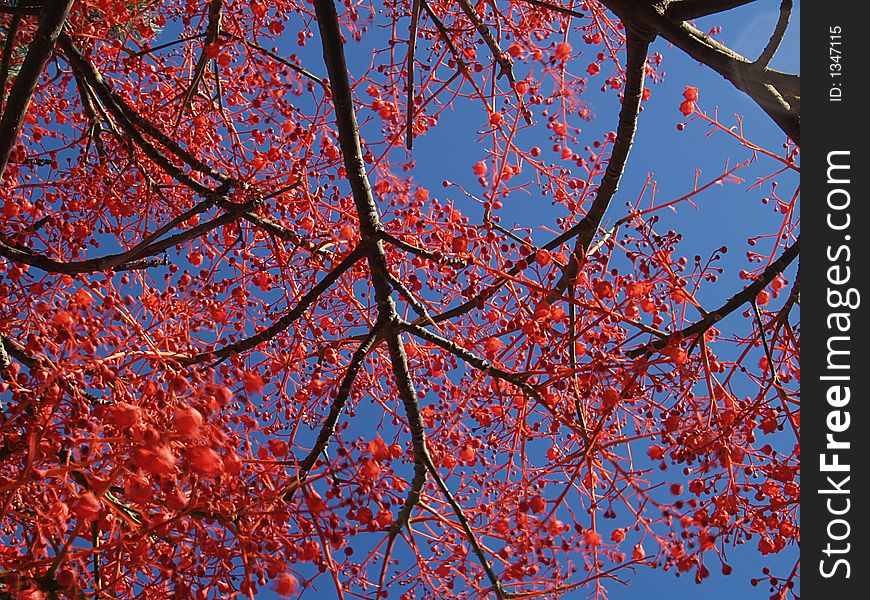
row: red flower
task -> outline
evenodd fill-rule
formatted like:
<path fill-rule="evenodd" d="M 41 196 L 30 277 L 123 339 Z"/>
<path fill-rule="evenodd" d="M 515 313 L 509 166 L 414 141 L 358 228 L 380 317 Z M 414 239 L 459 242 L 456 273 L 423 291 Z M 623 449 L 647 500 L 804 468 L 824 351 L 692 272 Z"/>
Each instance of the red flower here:
<path fill-rule="evenodd" d="M 187 450 L 187 457 L 193 470 L 198 473 L 211 477 L 215 477 L 223 473 L 224 467 L 222 459 L 215 451 L 208 447 L 202 446 L 196 446 Z"/>
<path fill-rule="evenodd" d="M 285 597 L 291 596 L 297 593 L 299 585 L 296 577 L 288 573 L 283 573 L 274 581 L 273 590 L 279 595 Z"/>
<path fill-rule="evenodd" d="M 181 407 L 175 411 L 174 420 L 174 427 L 176 432 L 183 437 L 193 437 L 198 433 L 203 423 L 203 416 L 199 411 L 191 407 Z"/>
<path fill-rule="evenodd" d="M 556 48 L 555 55 L 558 60 L 563 62 L 569 58 L 573 49 L 569 43 L 565 42 L 560 42 Z"/>
<path fill-rule="evenodd" d="M 699 97 L 698 91 L 697 87 L 686 86 L 683 95 L 686 101 L 693 102 L 697 101 Z"/>

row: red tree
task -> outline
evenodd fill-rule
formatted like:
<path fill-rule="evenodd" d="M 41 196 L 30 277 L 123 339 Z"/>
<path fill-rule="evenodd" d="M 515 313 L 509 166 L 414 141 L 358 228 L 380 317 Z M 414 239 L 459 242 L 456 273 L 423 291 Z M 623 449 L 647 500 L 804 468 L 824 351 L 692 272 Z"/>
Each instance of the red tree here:
<path fill-rule="evenodd" d="M 403 597 L 554 597 L 582 586 L 604 595 L 603 584 L 645 564 L 705 579 L 712 568 L 725 570 L 732 546 L 748 542 L 766 556 L 798 541 L 797 281 L 786 271 L 798 254 L 795 178 L 799 129 L 799 78 L 767 67 L 785 32 L 792 4 L 785 0 L 771 41 L 755 61 L 740 56 L 691 24 L 695 18 L 745 5 L 750 0 L 612 0 L 560 3 L 555 0 L 407 0 L 392 2 L 281 1 L 21 0 L 2 4 L 0 159 L 0 362 L 3 405 L 0 420 L 0 582 L 11 597 L 177 598 L 252 597 L 266 584 L 285 596 L 315 586 L 319 595 L 372 598 L 392 590 Z M 617 197 L 617 187 L 629 157 L 643 102 L 665 101 L 648 92 L 664 57 L 683 51 L 750 96 L 791 141 L 771 151 L 704 110 L 703 92 L 687 86 L 680 109 L 693 128 L 706 125 L 750 158 L 676 198 Z M 733 291 L 721 306 L 702 306 L 700 294 L 718 280 L 726 235 L 712 227 L 709 257 L 680 258 L 679 231 L 659 231 L 661 210 L 699 199 L 711 184 L 732 182 L 750 162 L 773 166 L 751 189 L 772 189 L 778 220 L 759 224 L 752 270 L 721 275 Z M 470 165 L 481 189 L 426 189 L 414 181 L 414 140 L 427 134 L 453 105 L 479 116 L 480 162 Z M 547 240 L 501 224 L 499 210 L 529 193 L 551 200 L 561 213 Z M 578 126 L 592 115 L 583 93 L 594 85 L 621 104 L 616 130 L 599 140 L 583 139 Z M 789 595 L 798 567 L 770 581 L 778 598 Z M 322 46 L 322 61 L 289 54 L 292 44 Z M 549 136 L 556 154 L 532 144 Z"/>

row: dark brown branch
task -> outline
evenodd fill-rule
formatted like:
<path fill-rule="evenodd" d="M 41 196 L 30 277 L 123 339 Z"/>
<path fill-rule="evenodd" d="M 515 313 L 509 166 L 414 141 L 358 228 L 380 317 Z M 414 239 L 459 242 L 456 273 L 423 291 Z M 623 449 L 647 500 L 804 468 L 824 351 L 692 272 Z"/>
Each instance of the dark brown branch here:
<path fill-rule="evenodd" d="M 156 52 L 185 42 L 204 37 L 205 33 L 199 33 L 187 36 L 168 42 L 153 47 L 149 46 L 144 49 L 137 52 L 132 52 L 124 48 L 123 50 L 127 52 L 131 58 L 138 58 L 148 54 Z"/>
<path fill-rule="evenodd" d="M 470 79 L 470 75 L 468 73 L 467 64 L 464 59 L 462 54 L 452 41 L 446 27 L 431 7 L 427 0 L 422 0 L 423 7 L 435 25 L 440 37 L 445 43 L 450 51 L 460 70 Z"/>
<path fill-rule="evenodd" d="M 629 357 L 636 357 L 662 349 L 668 346 L 671 342 L 705 334 L 712 327 L 721 320 L 737 310 L 745 303 L 753 301 L 761 291 L 771 283 L 775 277 L 782 273 L 799 255 L 800 240 L 799 236 L 793 244 L 786 249 L 779 258 L 772 262 L 754 282 L 730 298 L 719 308 L 709 313 L 697 322 L 662 339 L 651 342 L 628 353 Z"/>
<path fill-rule="evenodd" d="M 380 236 L 383 240 L 411 254 L 437 263 L 459 268 L 468 266 L 468 261 L 462 258 L 446 256 L 434 253 L 404 241 L 385 231 L 381 231 Z"/>
<path fill-rule="evenodd" d="M 230 223 L 247 214 L 255 202 L 236 204 L 221 199 L 228 189 L 228 185 L 223 185 L 206 199 L 165 224 L 134 247 L 124 252 L 86 260 L 71 262 L 61 262 L 33 253 L 26 249 L 9 245 L 0 241 L 0 255 L 10 260 L 38 268 L 47 272 L 70 274 L 90 273 L 109 270 L 124 271 L 166 265 L 164 260 L 147 259 L 169 249 L 206 234 L 216 228 Z M 203 213 L 216 202 L 227 211 L 219 216 L 161 240 L 157 239 L 193 216 Z"/>
<path fill-rule="evenodd" d="M 793 309 L 794 305 L 798 303 L 800 295 L 800 265 L 799 265 L 797 274 L 786 301 L 775 318 L 776 324 L 773 335 L 775 339 L 778 334 L 780 328 L 788 323 L 788 319 L 791 311 Z"/>
<path fill-rule="evenodd" d="M 166 172 L 178 181 L 200 195 L 207 196 L 212 195 L 212 190 L 189 175 L 180 167 L 174 164 L 152 144 L 145 138 L 140 129 L 144 124 L 144 119 L 140 118 L 139 127 L 129 118 L 127 112 L 132 111 L 121 98 L 116 96 L 105 83 L 100 75 L 93 67 L 73 46 L 70 40 L 65 36 L 61 36 L 60 44 L 74 69 L 78 70 L 89 84 L 95 91 L 104 105 L 118 124 L 131 139 L 149 158 Z M 171 145 L 180 150 L 177 144 L 171 141 Z M 208 172 L 213 172 L 210 167 L 205 166 Z M 167 148 L 172 150 L 169 145 L 164 143 Z M 190 156 L 195 162 L 199 161 Z M 148 131 L 152 136 L 154 132 Z M 124 105 L 128 110 L 124 110 Z"/>
<path fill-rule="evenodd" d="M 42 359 L 30 355 L 24 347 L 7 336 L 0 334 L 0 346 L 6 355 L 6 361 L 10 357 L 14 359 L 29 369 L 33 369 L 39 365 Z M 62 389 L 72 396 L 79 396 L 94 404 L 106 404 L 106 400 L 89 392 L 81 390 L 68 383 L 65 378 L 60 377 L 55 380 Z M 0 375 L 2 375 L 2 368 L 0 368 Z M 0 357 L 0 361 L 4 360 Z"/>
<path fill-rule="evenodd" d="M 309 79 L 316 83 L 322 87 L 326 88 L 326 82 L 321 78 L 317 76 L 300 66 L 263 47 L 240 36 L 232 34 L 224 30 L 221 33 L 221 35 L 235 41 L 239 41 L 251 48 L 252 48 L 294 71 L 300 75 Z"/>
<path fill-rule="evenodd" d="M 141 115 L 108 87 L 98 72 L 75 49 L 65 36 L 61 36 L 61 44 L 75 68 L 83 73 L 89 84 L 93 86 L 122 128 L 150 159 L 181 183 L 200 195 L 212 198 L 214 202 L 226 210 L 232 211 L 235 205 L 223 199 L 224 194 L 218 194 L 194 179 L 173 163 L 142 135 L 142 131 L 159 142 L 176 157 L 193 169 L 209 176 L 221 182 L 219 189 L 229 190 L 233 186 L 238 184 L 234 180 L 219 173 L 192 155 Z M 275 236 L 293 243 L 297 246 L 311 249 L 311 245 L 306 243 L 294 233 L 271 220 L 249 211 L 240 214 L 245 219 Z M 283 189 L 286 191 L 301 184 L 297 182 Z"/>
<path fill-rule="evenodd" d="M 504 52 L 493 36 L 489 29 L 475 9 L 468 0 L 458 0 L 460 7 L 475 27 L 491 51 L 493 58 L 500 67 L 500 72 L 499 77 L 503 76 L 507 76 L 511 84 L 515 84 L 515 79 L 510 59 Z"/>
<path fill-rule="evenodd" d="M 401 322 L 400 327 L 406 331 L 441 348 L 459 358 L 471 366 L 487 375 L 506 382 L 520 389 L 539 402 L 544 402 L 536 388 L 520 375 L 497 367 L 487 360 L 455 343 L 429 331 L 415 323 Z"/>
<path fill-rule="evenodd" d="M 625 74 L 626 80 L 622 104 L 619 114 L 616 138 L 604 175 L 599 185 L 592 205 L 582 220 L 562 235 L 577 236 L 574 251 L 568 263 L 554 289 L 553 298 L 563 292 L 577 276 L 581 261 L 585 260 L 586 255 L 613 197 L 616 193 L 632 147 L 637 127 L 645 76 L 647 50 L 650 42 L 639 34 L 629 29 L 627 33 Z"/>
<path fill-rule="evenodd" d="M 579 18 L 586 16 L 582 13 L 567 7 L 565 7 L 540 0 L 521 0 L 525 3 L 561 14 L 568 16 Z"/>
<path fill-rule="evenodd" d="M 793 5 L 792 0 L 782 0 L 778 19 L 770 39 L 754 64 L 758 68 L 766 68 L 776 53 L 783 39 L 789 23 Z"/>
<path fill-rule="evenodd" d="M 131 263 L 125 262 L 113 265 L 116 261 L 125 255 L 114 255 L 74 262 L 61 262 L 33 253 L 28 250 L 6 244 L 0 240 L 0 256 L 17 263 L 34 267 L 47 272 L 67 274 L 93 273 L 110 269 L 121 270 L 130 270 L 134 268 L 144 268 L 152 265 L 143 265 L 136 267 Z"/>
<path fill-rule="evenodd" d="M 368 353 L 373 347 L 383 323 L 378 321 L 354 353 L 351 358 L 344 376 L 334 399 L 331 404 L 329 413 L 319 432 L 312 449 L 299 465 L 297 478 L 292 489 L 284 495 L 284 501 L 290 502 L 295 491 L 304 483 L 319 457 L 326 449 L 335 432 L 338 421 L 350 396 L 356 378 Z"/>
<path fill-rule="evenodd" d="M 493 569 L 471 527 L 470 523 L 465 515 L 461 506 L 455 499 L 438 472 L 436 466 L 430 461 L 428 467 L 437 485 L 444 495 L 448 503 L 453 510 L 467 539 L 472 546 L 472 550 L 481 564 L 492 586 L 497 598 L 501 599 L 510 598 L 510 595 L 503 590 L 501 583 Z"/>
<path fill-rule="evenodd" d="M 101 123 L 101 119 L 105 120 L 111 129 L 114 125 L 103 108 L 95 97 L 90 87 L 79 72 L 74 70 L 73 74 L 79 94 L 84 112 L 89 126 L 86 134 L 88 141 L 85 150 L 85 155 L 89 155 L 91 143 L 95 145 L 98 157 L 103 160 L 107 155 L 101 139 L 102 128 Z"/>
<path fill-rule="evenodd" d="M 754 297 L 750 302 L 754 315 L 765 354 L 772 377 L 772 381 L 775 386 L 779 383 L 778 375 L 775 366 L 771 349 L 764 331 L 764 323 L 756 300 Z"/>
<path fill-rule="evenodd" d="M 400 280 L 390 273 L 389 276 L 390 282 L 394 288 L 399 294 L 411 307 L 419 316 L 431 324 L 436 325 L 427 309 L 420 300 L 416 298 L 413 294 Z"/>
<path fill-rule="evenodd" d="M 74 0 L 58 0 L 45 4 L 40 12 L 39 25 L 10 92 L 0 123 L 0 177 L 4 173 L 12 151 L 18 139 L 24 118 L 36 88 L 38 80 L 53 52 L 54 48 Z"/>
<path fill-rule="evenodd" d="M 3 376 L 3 372 L 11 365 L 11 360 L 9 355 L 5 347 L 4 341 L 4 337 L 0 335 L 0 378 L 4 377 Z"/>
<path fill-rule="evenodd" d="M 7 357 L 11 357 L 27 367 L 32 368 L 38 364 L 38 361 L 27 353 L 24 348 L 10 338 L 4 335 L 0 335 L 0 343 L 2 343 Z"/>
<path fill-rule="evenodd" d="M 6 41 L 4 45 L 2 56 L 0 59 L 0 115 L 2 115 L 2 109 L 5 102 L 5 94 L 11 62 L 14 47 L 18 30 L 22 21 L 21 15 L 17 12 L 9 22 L 6 33 Z"/>
<path fill-rule="evenodd" d="M 225 184 L 228 178 L 215 170 L 209 165 L 194 156 L 128 104 L 125 100 L 112 90 L 92 64 L 75 48 L 67 36 L 61 35 L 59 41 L 61 47 L 74 69 L 78 70 L 121 126 L 147 154 L 149 152 L 142 145 L 153 148 L 151 144 L 144 139 L 143 133 L 153 138 L 192 169 Z M 207 187 L 193 179 L 178 167 L 170 163 L 168 167 L 161 164 L 167 161 L 166 157 L 156 159 L 149 155 L 150 158 L 159 164 L 182 183 L 204 195 L 210 191 Z"/>
<path fill-rule="evenodd" d="M 383 230 L 368 178 L 363 157 L 338 18 L 333 0 L 315 0 L 315 8 L 322 39 L 324 61 L 327 67 L 345 168 L 352 191 L 358 217 L 362 248 L 368 260 L 380 319 L 386 322 L 386 339 L 398 394 L 403 403 L 411 432 L 415 471 L 410 491 L 391 532 L 392 536 L 403 527 L 419 500 L 426 474 L 426 466 L 430 461 L 424 430 L 403 344 L 396 324 L 399 320 L 392 294 L 388 268 L 380 234 Z"/>
<path fill-rule="evenodd" d="M 407 95 L 406 146 L 409 151 L 413 146 L 413 129 L 415 102 L 415 92 L 414 69 L 416 42 L 418 26 L 421 10 L 421 4 L 423 0 L 413 0 L 409 32 L 409 36 L 407 62 Z"/>
<path fill-rule="evenodd" d="M 315 285 L 300 299 L 296 305 L 266 329 L 254 335 L 210 352 L 204 352 L 179 361 L 183 364 L 189 365 L 216 359 L 225 359 L 253 348 L 264 342 L 272 339 L 287 328 L 305 313 L 308 308 L 346 272 L 356 264 L 363 256 L 363 249 L 359 246 L 352 251 L 319 282 Z"/>
<path fill-rule="evenodd" d="M 324 57 L 327 64 L 345 165 L 357 208 L 363 245 L 368 256 L 380 318 L 387 321 L 387 343 L 398 393 L 403 403 L 411 432 L 414 461 L 414 474 L 408 496 L 390 530 L 390 543 L 407 523 L 414 508 L 419 502 L 426 479 L 427 471 L 432 472 L 465 526 L 468 539 L 491 580 L 499 598 L 505 598 L 500 585 L 458 506 L 437 474 L 427 447 L 426 438 L 407 358 L 400 335 L 400 323 L 391 294 L 390 276 L 379 234 L 382 229 L 363 162 L 337 16 L 332 0 L 316 0 L 315 5 L 323 42 Z"/>
<path fill-rule="evenodd" d="M 682 50 L 692 58 L 711 68 L 753 99 L 783 131 L 787 135 L 799 145 L 800 141 L 800 117 L 797 99 L 799 95 L 799 78 L 772 70 L 759 68 L 749 60 L 687 23 L 676 21 L 662 13 L 654 5 L 624 0 L 602 0 L 604 4 L 618 15 L 626 25 L 636 24 L 655 32 Z"/>
<path fill-rule="evenodd" d="M 38 15 L 40 11 L 41 6 L 8 6 L 0 5 L 0 14 L 7 14 L 15 16 L 26 15 Z"/>
<path fill-rule="evenodd" d="M 208 21 L 202 50 L 195 66 L 191 82 L 184 96 L 183 102 L 176 119 L 175 127 L 178 127 L 185 111 L 196 94 L 199 85 L 204 76 L 209 59 L 207 52 L 207 48 L 211 45 L 217 42 L 221 27 L 223 8 L 223 0 L 210 0 L 208 7 Z"/>

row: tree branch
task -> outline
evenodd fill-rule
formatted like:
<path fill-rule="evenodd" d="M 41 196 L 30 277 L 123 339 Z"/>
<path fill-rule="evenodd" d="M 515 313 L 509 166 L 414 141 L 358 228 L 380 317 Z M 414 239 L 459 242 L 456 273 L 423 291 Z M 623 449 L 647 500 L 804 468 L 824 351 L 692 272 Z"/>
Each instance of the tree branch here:
<path fill-rule="evenodd" d="M 527 124 L 531 124 L 531 119 L 523 104 L 522 98 L 516 91 L 516 79 L 513 71 L 511 59 L 501 48 L 497 40 L 493 37 L 492 33 L 479 15 L 474 7 L 470 4 L 469 0 L 458 0 L 460 6 L 481 36 L 492 53 L 494 61 L 499 65 L 500 72 L 497 78 L 502 76 L 506 76 L 520 104 L 520 109 Z"/>
<path fill-rule="evenodd" d="M 800 145 L 800 111 L 789 99 L 799 97 L 799 82 L 799 78 L 765 68 L 758 68 L 750 61 L 691 25 L 674 20 L 651 5 L 623 0 L 603 0 L 604 4 L 618 15 L 628 25 L 637 23 L 656 32 L 668 41 L 682 50 L 692 58 L 708 66 L 749 96 L 764 110 L 786 135 Z"/>
<path fill-rule="evenodd" d="M 10 92 L 0 123 L 0 178 L 5 171 L 13 148 L 17 142 L 24 118 L 36 88 L 40 76 L 50 58 L 74 0 L 58 0 L 54 2 L 46 2 L 40 11 L 39 24 L 22 65 Z"/>
<path fill-rule="evenodd" d="M 400 327 L 416 336 L 433 344 L 454 355 L 481 372 L 511 384 L 533 397 L 537 402 L 545 403 L 536 388 L 522 376 L 497 367 L 487 360 L 455 343 L 429 331 L 415 323 L 401 322 Z"/>
<path fill-rule="evenodd" d="M 6 33 L 6 40 L 0 60 L 0 115 L 3 114 L 2 109 L 5 102 L 5 95 L 12 56 L 18 30 L 22 21 L 22 14 L 16 13 L 9 22 Z"/>
<path fill-rule="evenodd" d="M 350 396 L 355 380 L 367 355 L 373 346 L 383 325 L 383 321 L 378 321 L 359 346 L 352 356 L 336 395 L 331 404 L 329 413 L 325 422 L 321 427 L 314 445 L 306 457 L 299 465 L 297 478 L 293 483 L 294 487 L 283 496 L 284 501 L 290 502 L 294 493 L 305 481 L 321 453 L 325 451 L 331 438 L 335 432 L 338 421 Z"/>
<path fill-rule="evenodd" d="M 363 257 L 363 249 L 359 246 L 352 251 L 319 282 L 304 295 L 293 308 L 270 326 L 257 334 L 228 345 L 216 350 L 201 353 L 188 358 L 180 359 L 181 364 L 189 365 L 216 359 L 224 359 L 251 349 L 264 342 L 270 340 L 283 331 L 304 314 L 307 309 L 334 283 Z"/>
<path fill-rule="evenodd" d="M 183 102 L 176 119 L 175 127 L 178 127 L 184 113 L 196 92 L 199 85 L 204 76 L 207 65 L 210 59 L 206 51 L 208 47 L 216 42 L 220 33 L 223 8 L 223 0 L 210 0 L 208 7 L 208 21 L 202 48 L 200 55 L 194 69 L 192 80 L 184 96 Z"/>
<path fill-rule="evenodd" d="M 793 244 L 786 249 L 781 256 L 768 266 L 761 275 L 751 284 L 730 298 L 719 308 L 709 313 L 699 321 L 679 331 L 628 352 L 628 356 L 635 358 L 639 356 L 663 349 L 673 341 L 703 334 L 718 322 L 738 309 L 745 303 L 754 300 L 759 293 L 772 282 L 775 277 L 784 271 L 799 254 L 800 238 L 798 237 Z"/>
<path fill-rule="evenodd" d="M 583 261 L 613 197 L 617 191 L 636 133 L 644 83 L 647 51 L 650 42 L 629 29 L 626 40 L 626 80 L 622 104 L 618 118 L 617 134 L 605 173 L 599 185 L 592 205 L 583 219 L 562 236 L 577 236 L 574 251 L 569 262 L 555 286 L 551 299 L 561 294 L 578 275 L 581 260 Z"/>
<path fill-rule="evenodd" d="M 754 64 L 758 68 L 763 69 L 767 67 L 778 49 L 783 39 L 788 26 L 792 10 L 792 0 L 782 0 L 778 19 L 774 30 L 769 41 Z"/>
<path fill-rule="evenodd" d="M 418 31 L 418 25 L 421 12 L 421 5 L 423 0 L 413 0 L 409 33 L 407 60 L 407 91 L 406 146 L 409 151 L 413 146 L 413 129 L 415 102 L 415 92 L 414 69 L 416 42 Z"/>
<path fill-rule="evenodd" d="M 78 70 L 100 98 L 112 115 L 141 148 L 148 154 L 145 146 L 153 148 L 151 144 L 144 140 L 142 133 L 146 134 L 154 139 L 192 169 L 224 184 L 229 178 L 215 170 L 209 165 L 195 157 L 133 108 L 106 83 L 102 76 L 93 66 L 73 45 L 70 39 L 65 35 L 61 35 L 59 40 L 61 48 L 73 67 Z M 194 180 L 171 162 L 166 167 L 167 158 L 148 156 L 184 184 L 204 195 L 208 193 L 209 188 Z"/>
<path fill-rule="evenodd" d="M 582 13 L 567 7 L 565 7 L 541 0 L 521 0 L 525 3 L 571 17 L 581 18 L 586 16 Z"/>
<path fill-rule="evenodd" d="M 321 78 L 313 74 L 302 67 L 261 46 L 254 42 L 252 42 L 243 37 L 222 30 L 221 35 L 230 39 L 241 42 L 248 47 L 252 48 L 294 71 L 300 75 L 309 79 L 324 88 L 327 87 L 326 82 Z"/>
<path fill-rule="evenodd" d="M 446 256 L 434 253 L 404 241 L 385 231 L 381 231 L 380 236 L 383 240 L 411 254 L 437 263 L 459 268 L 468 267 L 468 261 L 462 258 Z"/>

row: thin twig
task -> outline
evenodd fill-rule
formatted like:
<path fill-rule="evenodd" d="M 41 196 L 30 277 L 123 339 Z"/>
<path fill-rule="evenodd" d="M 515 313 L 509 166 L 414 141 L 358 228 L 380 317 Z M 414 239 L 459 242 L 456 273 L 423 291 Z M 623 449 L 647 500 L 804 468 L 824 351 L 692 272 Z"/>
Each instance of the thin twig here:
<path fill-rule="evenodd" d="M 270 340 L 285 330 L 304 314 L 308 308 L 346 272 L 354 266 L 363 256 L 362 248 L 357 246 L 319 282 L 315 285 L 298 301 L 296 305 L 271 325 L 259 333 L 222 347 L 208 352 L 204 352 L 179 360 L 184 365 L 194 364 L 215 359 L 225 359 L 253 348 L 260 344 Z"/>
<path fill-rule="evenodd" d="M 754 64 L 758 68 L 763 69 L 767 67 L 780 46 L 788 27 L 792 10 L 792 0 L 782 0 L 778 19 L 770 39 Z"/>
<path fill-rule="evenodd" d="M 296 489 L 303 485 L 321 453 L 325 451 L 331 439 L 335 432 L 338 421 L 351 394 L 354 382 L 368 353 L 372 349 L 384 322 L 377 322 L 354 353 L 351 358 L 335 397 L 331 403 L 329 413 L 319 432 L 315 442 L 307 456 L 299 464 L 297 477 L 292 483 L 293 487 L 283 496 L 284 502 L 290 502 Z"/>

